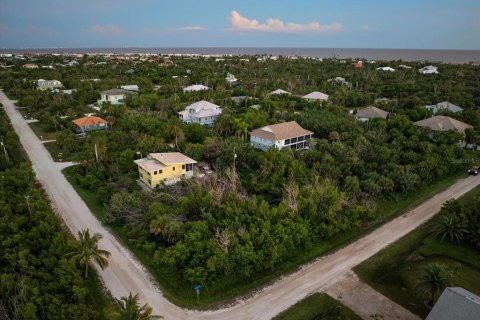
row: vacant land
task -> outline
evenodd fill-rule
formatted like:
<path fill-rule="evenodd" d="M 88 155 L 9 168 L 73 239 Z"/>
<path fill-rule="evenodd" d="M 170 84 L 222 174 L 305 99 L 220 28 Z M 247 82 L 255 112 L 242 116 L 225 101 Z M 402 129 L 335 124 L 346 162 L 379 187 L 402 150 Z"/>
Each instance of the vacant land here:
<path fill-rule="evenodd" d="M 428 223 L 385 249 L 354 269 L 362 279 L 383 294 L 404 307 L 421 316 L 426 316 L 430 310 L 425 306 L 422 298 L 417 295 L 414 289 L 419 272 L 426 264 L 437 262 L 446 265 L 454 274 L 453 285 L 462 287 L 476 294 L 480 294 L 480 252 L 471 246 L 444 241 L 435 238 L 428 233 Z M 480 194 L 480 188 L 476 188 L 459 200 L 467 201 Z"/>

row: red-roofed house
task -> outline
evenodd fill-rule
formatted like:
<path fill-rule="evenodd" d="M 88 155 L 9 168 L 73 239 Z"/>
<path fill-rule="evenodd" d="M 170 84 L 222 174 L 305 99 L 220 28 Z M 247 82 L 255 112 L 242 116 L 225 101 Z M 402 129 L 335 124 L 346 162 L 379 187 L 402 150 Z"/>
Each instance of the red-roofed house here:
<path fill-rule="evenodd" d="M 72 121 L 76 126 L 76 132 L 85 134 L 86 133 L 92 131 L 102 130 L 106 130 L 108 126 L 108 122 L 105 120 L 101 118 L 94 116 L 87 116 L 85 117 L 79 118 Z"/>

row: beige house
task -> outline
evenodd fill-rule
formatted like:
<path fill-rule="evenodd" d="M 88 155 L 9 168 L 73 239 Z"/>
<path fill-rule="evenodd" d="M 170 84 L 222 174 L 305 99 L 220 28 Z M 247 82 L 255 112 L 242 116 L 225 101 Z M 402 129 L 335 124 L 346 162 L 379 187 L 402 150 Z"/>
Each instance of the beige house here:
<path fill-rule="evenodd" d="M 415 123 L 416 126 L 429 128 L 433 131 L 445 131 L 452 130 L 464 134 L 466 129 L 473 128 L 472 126 L 447 116 L 436 116 L 416 122 Z"/>
<path fill-rule="evenodd" d="M 145 158 L 134 160 L 138 167 L 139 176 L 140 180 L 154 190 L 159 184 L 171 185 L 176 183 L 182 179 L 187 179 L 193 177 L 193 165 L 197 163 L 196 161 L 178 152 L 169 152 L 165 153 L 151 153 Z"/>
<path fill-rule="evenodd" d="M 359 121 L 365 122 L 376 118 L 387 119 L 389 114 L 389 113 L 383 110 L 373 106 L 370 106 L 365 108 L 359 109 L 355 115 L 355 118 Z"/>
<path fill-rule="evenodd" d="M 291 121 L 267 126 L 253 130 L 250 134 L 250 141 L 252 146 L 265 151 L 273 147 L 278 149 L 289 148 L 300 150 L 309 148 L 309 141 L 314 133 L 304 129 L 295 121 Z"/>

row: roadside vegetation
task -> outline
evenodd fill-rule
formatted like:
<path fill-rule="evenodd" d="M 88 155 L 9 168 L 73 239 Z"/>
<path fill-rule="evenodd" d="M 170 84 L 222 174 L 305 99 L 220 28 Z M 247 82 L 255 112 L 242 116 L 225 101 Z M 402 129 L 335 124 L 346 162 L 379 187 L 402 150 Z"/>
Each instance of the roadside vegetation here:
<path fill-rule="evenodd" d="M 460 286 L 480 296 L 480 247 L 478 241 L 478 232 L 480 225 L 480 189 L 478 187 L 457 201 L 450 201 L 445 204 L 439 215 L 418 229 L 383 250 L 354 269 L 364 281 L 389 298 L 415 313 L 423 317 L 427 315 L 430 309 L 446 286 Z M 444 223 L 447 218 L 448 224 Z"/>
<path fill-rule="evenodd" d="M 96 273 L 90 272 L 86 278 L 81 270 L 67 255 L 75 248 L 76 242 L 64 229 L 51 209 L 42 189 L 37 183 L 30 165 L 12 128 L 4 111 L 0 109 L 0 135 L 3 139 L 3 145 L 0 154 L 0 319 L 109 319 L 108 314 L 116 309 L 112 307 L 113 300 L 105 293 Z"/>
<path fill-rule="evenodd" d="M 335 320 L 339 319 L 346 320 L 360 320 L 361 318 L 348 308 L 343 305 L 339 302 L 326 294 L 322 293 L 316 293 L 299 302 L 287 310 L 275 317 L 274 320 Z"/>
<path fill-rule="evenodd" d="M 441 65 L 439 75 L 424 76 L 415 71 L 423 64 L 411 63 L 413 68 L 387 73 L 377 71 L 374 63 L 356 71 L 351 63 L 333 59 L 317 60 L 281 58 L 277 61 L 257 62 L 252 56 L 250 63 L 233 56 L 220 64 L 213 59 L 172 57 L 173 66 L 159 66 L 163 59 L 155 55 L 153 62 L 131 61 L 84 55 L 78 67 L 57 67 L 53 69 L 25 70 L 18 65 L 2 74 L 1 83 L 10 97 L 18 99 L 25 112 L 41 122 L 36 125 L 55 134 L 55 147 L 47 146 L 53 153 L 62 154 L 62 160 L 76 160 L 80 165 L 67 169 L 66 175 L 94 212 L 149 269 L 156 278 L 168 298 L 179 305 L 203 307 L 236 296 L 352 239 L 430 193 L 445 186 L 478 161 L 476 154 L 458 146 L 461 135 L 452 132 L 432 133 L 417 129 L 413 122 L 431 115 L 423 106 L 447 100 L 466 108 L 462 114 L 448 114 L 474 126 L 468 137 L 469 143 L 479 142 L 480 113 L 475 106 L 480 105 L 480 74 L 476 65 Z M 179 151 L 213 168 L 214 175 L 203 179 L 194 179 L 150 193 L 142 191 L 136 183 L 137 171 L 133 160 L 149 153 Z M 252 148 L 248 141 L 248 132 L 261 126 L 292 120 L 315 133 L 310 149 L 303 151 L 288 150 L 263 152 Z M 203 99 L 223 106 L 223 113 L 212 128 L 180 123 L 177 113 L 187 105 Z M 99 98 L 99 92 L 126 84 L 138 84 L 140 91 L 122 106 L 105 105 L 99 112 L 90 106 Z M 91 111 L 110 122 L 110 129 L 80 138 L 73 133 L 70 121 Z M 380 97 L 391 98 L 377 106 L 393 113 L 388 121 L 377 119 L 364 124 L 356 121 L 348 110 L 373 104 Z M 34 90 L 31 82 L 39 78 L 60 80 L 66 88 L 77 89 L 72 95 Z M 308 102 L 298 96 L 316 90 L 331 95 L 327 103 Z M 183 94 L 182 86 L 203 82 L 213 90 Z M 226 72 L 232 72 L 241 81 L 234 89 L 225 83 Z M 63 63 L 63 57 L 45 56 L 37 63 L 50 64 Z M 296 94 L 289 96 L 273 96 L 267 94 L 278 87 Z M 203 285 L 199 304 L 192 288 L 196 284 Z M 343 76 L 349 85 L 327 80 Z M 248 97 L 237 105 L 232 99 L 235 95 Z M 249 107 L 255 103 L 263 106 L 258 110 Z"/>

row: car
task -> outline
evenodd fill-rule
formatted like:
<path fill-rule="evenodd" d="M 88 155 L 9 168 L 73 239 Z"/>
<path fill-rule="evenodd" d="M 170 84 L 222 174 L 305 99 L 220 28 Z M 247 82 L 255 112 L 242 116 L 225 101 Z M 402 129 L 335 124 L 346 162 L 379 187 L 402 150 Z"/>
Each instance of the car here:
<path fill-rule="evenodd" d="M 472 168 L 468 170 L 468 174 L 471 175 L 476 175 L 474 176 L 478 175 L 478 174 L 480 170 L 479 170 L 480 168 Z"/>

